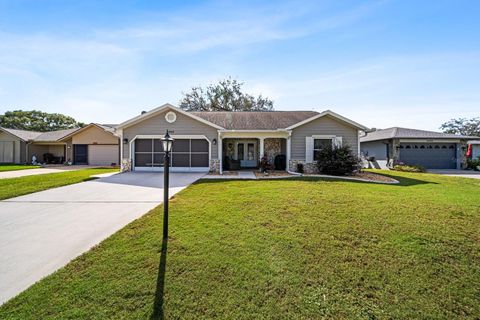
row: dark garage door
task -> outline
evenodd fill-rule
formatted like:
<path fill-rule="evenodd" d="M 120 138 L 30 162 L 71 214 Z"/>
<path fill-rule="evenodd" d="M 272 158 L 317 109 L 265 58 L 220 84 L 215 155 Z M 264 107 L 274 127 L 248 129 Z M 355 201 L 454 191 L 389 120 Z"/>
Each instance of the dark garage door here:
<path fill-rule="evenodd" d="M 207 140 L 203 139 L 175 139 L 173 144 L 171 156 L 171 167 L 180 171 L 208 171 L 209 167 L 209 144 Z M 163 148 L 160 139 L 135 139 L 135 168 L 142 170 L 142 169 L 161 170 L 163 166 L 164 156 Z"/>
<path fill-rule="evenodd" d="M 429 169 L 456 169 L 456 144 L 421 144 L 417 143 L 405 144 L 406 143 L 400 145 L 400 161 L 412 165 L 420 165 Z"/>

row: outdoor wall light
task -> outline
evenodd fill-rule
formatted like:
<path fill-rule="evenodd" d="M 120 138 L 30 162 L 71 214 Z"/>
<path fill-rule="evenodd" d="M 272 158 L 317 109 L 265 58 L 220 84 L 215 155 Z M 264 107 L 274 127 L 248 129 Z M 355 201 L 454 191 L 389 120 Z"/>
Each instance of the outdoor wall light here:
<path fill-rule="evenodd" d="M 213 145 L 216 145 L 217 144 L 217 140 L 215 139 L 212 140 Z"/>
<path fill-rule="evenodd" d="M 124 144 L 127 144 L 128 143 L 128 139 L 126 138 L 124 138 L 123 141 Z"/>

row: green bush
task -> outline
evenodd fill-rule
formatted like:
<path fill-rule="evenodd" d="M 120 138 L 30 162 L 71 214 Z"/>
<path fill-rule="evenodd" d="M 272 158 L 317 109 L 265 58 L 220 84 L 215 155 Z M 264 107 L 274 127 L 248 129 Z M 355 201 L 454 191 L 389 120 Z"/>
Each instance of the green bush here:
<path fill-rule="evenodd" d="M 352 152 L 351 148 L 347 145 L 339 147 L 325 147 L 317 153 L 315 160 L 316 160 L 318 169 L 320 173 L 331 175 L 349 175 L 359 169 L 361 161 L 359 157 Z"/>
<path fill-rule="evenodd" d="M 407 172 L 424 172 L 426 171 L 424 167 L 417 165 L 410 165 L 398 164 L 393 167 L 393 170 Z"/>
<path fill-rule="evenodd" d="M 476 170 L 480 170 L 478 169 L 480 166 L 480 157 L 476 158 L 478 159 L 467 159 L 467 168 Z"/>

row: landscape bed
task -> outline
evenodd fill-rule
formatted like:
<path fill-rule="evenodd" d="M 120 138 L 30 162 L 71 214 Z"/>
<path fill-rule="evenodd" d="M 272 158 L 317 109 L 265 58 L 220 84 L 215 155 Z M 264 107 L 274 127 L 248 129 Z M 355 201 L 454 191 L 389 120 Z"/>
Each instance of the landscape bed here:
<path fill-rule="evenodd" d="M 202 180 L 177 194 L 170 204 L 170 239 L 162 244 L 162 206 L 158 207 L 126 227 L 57 272 L 39 282 L 0 308 L 0 319 L 79 318 L 113 318 L 251 319 L 366 318 L 410 319 L 427 318 L 436 319 L 479 318 L 480 270 L 480 204 L 478 200 L 479 180 L 416 173 L 380 172 L 398 180 L 401 184 L 387 185 L 306 177 L 275 180 Z"/>

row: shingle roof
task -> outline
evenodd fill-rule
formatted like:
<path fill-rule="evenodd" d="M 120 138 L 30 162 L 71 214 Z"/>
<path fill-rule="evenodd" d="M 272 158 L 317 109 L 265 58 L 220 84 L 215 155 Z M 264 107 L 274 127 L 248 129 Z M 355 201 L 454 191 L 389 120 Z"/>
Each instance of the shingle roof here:
<path fill-rule="evenodd" d="M 8 132 L 13 135 L 25 141 L 51 142 L 54 142 L 59 140 L 71 133 L 79 129 L 77 128 L 69 129 L 47 132 L 39 132 L 22 130 L 12 129 L 0 127 L 0 131 L 1 130 Z"/>
<path fill-rule="evenodd" d="M 476 137 L 451 134 L 429 131 L 413 129 L 397 127 L 391 127 L 393 128 L 382 129 L 372 132 L 368 133 L 365 137 L 361 137 L 359 141 L 364 142 L 381 140 L 396 139 L 400 138 L 423 139 L 471 139 Z"/>
<path fill-rule="evenodd" d="M 271 111 L 267 112 L 190 112 L 192 114 L 228 130 L 270 130 L 283 129 L 314 116 L 318 114 L 318 112 L 312 111 Z"/>
<path fill-rule="evenodd" d="M 43 142 L 51 142 L 60 140 L 64 137 L 70 134 L 79 129 L 80 128 L 74 128 L 72 129 L 59 130 L 57 131 L 45 132 L 38 136 L 39 137 L 34 138 L 34 141 Z"/>
<path fill-rule="evenodd" d="M 42 132 L 38 132 L 22 130 L 12 129 L 0 127 L 0 131 L 1 130 L 5 131 L 25 141 L 32 140 L 42 134 Z"/>

